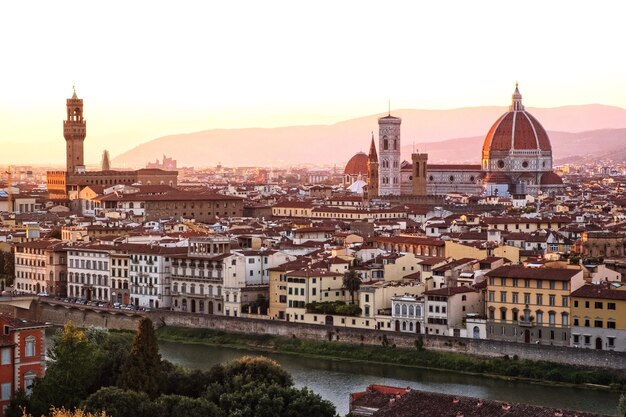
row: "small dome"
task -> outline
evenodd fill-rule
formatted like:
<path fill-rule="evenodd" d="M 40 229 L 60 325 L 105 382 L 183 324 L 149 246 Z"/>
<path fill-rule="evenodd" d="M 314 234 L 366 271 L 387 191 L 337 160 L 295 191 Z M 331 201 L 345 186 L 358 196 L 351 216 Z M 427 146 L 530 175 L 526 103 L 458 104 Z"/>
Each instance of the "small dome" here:
<path fill-rule="evenodd" d="M 563 183 L 562 178 L 557 174 L 553 172 L 547 172 L 541 176 L 541 185 L 562 185 Z"/>
<path fill-rule="evenodd" d="M 348 162 L 345 167 L 344 171 L 344 175 L 357 175 L 361 174 L 366 175 L 368 172 L 368 155 L 363 152 L 359 152 L 352 157 Z"/>

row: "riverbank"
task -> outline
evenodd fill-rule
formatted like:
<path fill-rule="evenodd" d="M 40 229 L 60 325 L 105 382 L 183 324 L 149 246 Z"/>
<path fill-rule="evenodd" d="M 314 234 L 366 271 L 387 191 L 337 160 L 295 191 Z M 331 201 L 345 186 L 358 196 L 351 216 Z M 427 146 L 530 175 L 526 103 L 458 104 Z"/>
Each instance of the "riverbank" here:
<path fill-rule="evenodd" d="M 263 334 L 243 334 L 203 328 L 190 328 L 163 326 L 157 330 L 157 335 L 160 340 L 218 346 L 226 346 L 251 350 L 284 353 L 337 360 L 347 360 L 418 368 L 443 370 L 501 378 L 526 380 L 537 383 L 563 384 L 618 391 L 626 389 L 626 373 L 609 370 L 590 369 L 539 361 L 522 360 L 515 357 L 493 358 L 478 357 L 455 353 L 426 350 L 417 341 L 414 349 L 404 349 L 386 345 L 383 339 L 380 346 L 350 344 L 334 341 L 308 340 Z"/>

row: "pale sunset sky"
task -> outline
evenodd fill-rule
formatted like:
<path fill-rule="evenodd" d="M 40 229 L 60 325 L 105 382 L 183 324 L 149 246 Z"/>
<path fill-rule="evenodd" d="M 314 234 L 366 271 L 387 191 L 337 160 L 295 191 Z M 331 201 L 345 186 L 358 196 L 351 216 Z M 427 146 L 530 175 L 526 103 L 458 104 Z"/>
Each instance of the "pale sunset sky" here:
<path fill-rule="evenodd" d="M 74 83 L 79 97 L 84 98 L 87 123 L 86 163 L 96 163 L 105 147 L 114 155 L 159 136 L 217 128 L 268 127 L 306 124 L 325 124 L 386 111 L 388 98 L 393 108 L 450 108 L 508 104 L 516 79 L 532 107 L 598 103 L 626 108 L 626 2 L 622 1 L 378 1 L 115 1 L 5 1 L 0 6 L 1 65 L 0 70 L 0 164 L 63 164 L 64 143 L 62 133 L 66 98 L 71 96 Z"/>

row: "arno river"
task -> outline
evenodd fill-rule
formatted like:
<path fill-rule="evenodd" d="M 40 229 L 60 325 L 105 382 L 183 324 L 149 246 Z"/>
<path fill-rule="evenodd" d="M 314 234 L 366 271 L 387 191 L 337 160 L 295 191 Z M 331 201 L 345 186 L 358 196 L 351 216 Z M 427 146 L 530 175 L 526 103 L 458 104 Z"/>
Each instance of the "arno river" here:
<path fill-rule="evenodd" d="M 315 359 L 286 354 L 258 353 L 271 357 L 291 374 L 297 387 L 307 387 L 333 403 L 341 416 L 348 412 L 349 393 L 363 390 L 369 384 L 375 383 L 430 391 L 450 393 L 513 402 L 526 403 L 610 414 L 616 414 L 619 393 L 580 388 L 546 386 L 517 381 L 508 381 L 450 372 L 415 369 L 386 365 Z M 246 355 L 253 355 L 257 353 L 245 350 L 180 343 L 160 342 L 160 348 L 163 358 L 180 365 L 195 369 L 208 369 L 215 364 L 228 361 Z"/>

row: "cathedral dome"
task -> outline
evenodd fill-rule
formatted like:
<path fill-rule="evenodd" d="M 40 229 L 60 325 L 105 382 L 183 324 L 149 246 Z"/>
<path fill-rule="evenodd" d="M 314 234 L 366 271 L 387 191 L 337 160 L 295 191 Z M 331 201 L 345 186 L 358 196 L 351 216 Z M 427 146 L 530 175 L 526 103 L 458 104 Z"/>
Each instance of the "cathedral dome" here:
<path fill-rule="evenodd" d="M 344 171 L 344 175 L 356 175 L 360 174 L 367 175 L 368 171 L 368 155 L 363 152 L 359 152 L 352 157 L 348 162 L 345 167 Z"/>
<path fill-rule="evenodd" d="M 551 146 L 549 138 L 545 130 L 542 126 L 530 113 L 526 112 L 522 102 L 522 98 L 517 85 L 515 91 L 512 97 L 512 104 L 509 108 L 509 111 L 501 116 L 493 125 L 486 136 L 483 147 L 483 153 L 517 151 L 538 151 L 551 152 Z"/>

